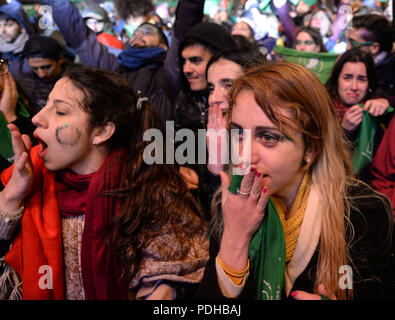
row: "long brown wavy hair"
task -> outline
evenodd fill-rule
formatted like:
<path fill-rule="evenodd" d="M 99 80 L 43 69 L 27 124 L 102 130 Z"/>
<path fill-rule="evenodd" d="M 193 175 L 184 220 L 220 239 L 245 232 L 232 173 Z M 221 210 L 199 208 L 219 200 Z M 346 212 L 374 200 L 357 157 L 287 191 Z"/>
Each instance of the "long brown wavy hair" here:
<path fill-rule="evenodd" d="M 349 147 L 347 143 L 335 114 L 331 98 L 325 88 L 313 74 L 299 65 L 283 62 L 276 62 L 263 65 L 250 70 L 234 82 L 230 94 L 229 122 L 231 121 L 233 104 L 242 90 L 251 90 L 254 94 L 255 100 L 271 121 L 285 134 L 292 135 L 291 131 L 301 132 L 304 140 L 305 150 L 309 148 L 313 151 L 312 160 L 304 166 L 311 173 L 312 181 L 319 193 L 321 207 L 322 225 L 319 246 L 319 253 L 314 292 L 318 292 L 318 285 L 323 284 L 330 290 L 335 293 L 338 299 L 352 298 L 352 290 L 343 290 L 339 288 L 339 267 L 350 263 L 349 258 L 348 242 L 346 238 L 346 226 L 349 222 L 350 209 L 352 205 L 346 193 L 348 187 L 355 184 L 352 174 Z M 287 117 L 277 112 L 279 108 L 287 110 Z M 220 208 L 213 203 L 213 208 Z"/>
<path fill-rule="evenodd" d="M 141 102 L 138 108 L 138 97 L 124 79 L 116 73 L 99 69 L 80 67 L 67 72 L 64 76 L 71 80 L 75 86 L 83 92 L 85 98 L 81 103 L 81 108 L 90 114 L 90 128 L 99 127 L 109 122 L 113 122 L 117 128 L 108 142 L 111 151 L 120 149 L 124 149 L 126 154 L 123 165 L 125 169 L 123 181 L 119 190 L 108 190 L 105 194 L 121 198 L 122 208 L 109 228 L 112 232 L 109 236 L 109 243 L 117 251 L 124 268 L 124 275 L 129 281 L 137 274 L 142 257 L 142 251 L 154 237 L 165 232 L 172 232 L 181 243 L 190 243 L 190 233 L 204 234 L 208 231 L 207 224 L 203 218 L 201 209 L 190 193 L 185 182 L 175 166 L 170 164 L 165 164 L 165 151 L 162 160 L 162 164 L 156 164 L 148 165 L 144 160 L 144 149 L 152 142 L 143 140 L 144 132 L 149 129 L 157 129 L 163 133 L 163 124 L 156 112 L 147 101 Z M 167 225 L 171 225 L 173 229 L 168 231 L 162 228 Z M 162 150 L 167 150 L 165 144 Z"/>

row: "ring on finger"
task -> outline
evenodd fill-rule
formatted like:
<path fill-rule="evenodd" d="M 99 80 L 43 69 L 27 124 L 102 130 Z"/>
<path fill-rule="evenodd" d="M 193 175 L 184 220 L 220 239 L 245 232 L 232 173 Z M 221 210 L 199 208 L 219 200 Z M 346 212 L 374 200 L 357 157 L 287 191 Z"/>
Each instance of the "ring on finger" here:
<path fill-rule="evenodd" d="M 239 191 L 237 192 L 239 196 L 240 195 L 249 196 L 250 194 L 250 192 L 242 192 L 241 190 L 237 190 Z"/>

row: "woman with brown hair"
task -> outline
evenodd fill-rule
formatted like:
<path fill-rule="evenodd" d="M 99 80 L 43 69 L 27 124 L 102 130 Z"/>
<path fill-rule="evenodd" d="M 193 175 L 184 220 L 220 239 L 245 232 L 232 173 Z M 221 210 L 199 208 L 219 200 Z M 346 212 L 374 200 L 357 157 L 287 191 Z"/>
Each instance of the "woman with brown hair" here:
<path fill-rule="evenodd" d="M 215 299 L 219 297 L 261 299 L 379 299 L 394 295 L 393 267 L 391 263 L 393 223 L 388 199 L 352 177 L 350 162 L 345 141 L 330 98 L 325 88 L 315 76 L 303 67 L 285 62 L 277 62 L 252 69 L 233 82 L 230 98 L 228 129 L 236 130 L 240 148 L 250 142 L 251 155 L 241 154 L 242 159 L 251 159 L 241 164 L 247 172 L 234 192 L 232 175 L 238 169 L 234 166 L 228 173 L 220 172 L 222 185 L 218 193 L 217 202 L 213 202 L 214 216 L 210 253 L 211 257 L 197 296 Z M 247 132 L 251 133 L 250 141 L 246 140 Z"/>
<path fill-rule="evenodd" d="M 32 149 L 30 139 L 20 133 L 16 126 L 10 124 L 16 163 L 1 174 L 1 182 L 4 188 L 0 195 L 0 255 L 5 257 L 0 260 L 1 288 L 9 298 L 38 299 L 167 299 L 180 298 L 187 285 L 198 283 L 201 279 L 208 256 L 207 227 L 200 213 L 200 209 L 189 192 L 183 179 L 172 165 L 148 164 L 144 161 L 145 148 L 148 144 L 142 137 L 147 129 L 161 130 L 160 120 L 144 99 L 139 99 L 127 83 L 117 74 L 97 69 L 79 68 L 67 72 L 56 84 L 49 96 L 46 106 L 32 118 L 33 124 L 37 127 L 33 134 L 40 144 Z"/>

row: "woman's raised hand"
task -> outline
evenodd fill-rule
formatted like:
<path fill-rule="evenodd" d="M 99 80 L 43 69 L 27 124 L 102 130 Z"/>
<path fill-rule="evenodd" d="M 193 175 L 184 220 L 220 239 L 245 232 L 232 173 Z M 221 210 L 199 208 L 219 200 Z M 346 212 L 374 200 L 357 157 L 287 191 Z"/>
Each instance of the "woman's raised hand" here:
<path fill-rule="evenodd" d="M 18 99 L 18 94 L 15 81 L 10 72 L 4 75 L 4 88 L 0 100 L 0 110 L 8 123 L 15 121 L 17 117 L 16 114 L 16 107 Z"/>
<path fill-rule="evenodd" d="M 363 110 L 368 110 L 370 115 L 373 116 L 377 116 L 375 117 L 382 115 L 386 111 L 389 106 L 389 102 L 387 99 L 383 98 L 378 98 L 376 99 L 371 99 L 367 101 L 366 102 L 364 106 Z"/>
<path fill-rule="evenodd" d="M 268 188 L 262 186 L 263 175 L 252 168 L 249 173 L 245 175 L 241 183 L 239 194 L 232 194 L 228 189 L 231 180 L 225 172 L 220 173 L 222 188 L 222 211 L 224 222 L 224 228 L 219 255 L 223 261 L 228 265 L 236 269 L 241 270 L 247 266 L 248 256 L 248 248 L 253 236 L 264 218 L 264 214 L 268 199 Z"/>
<path fill-rule="evenodd" d="M 344 115 L 341 125 L 344 129 L 349 131 L 353 131 L 361 124 L 362 120 L 363 111 L 361 107 L 358 105 L 354 105 L 348 109 Z"/>
<path fill-rule="evenodd" d="M 33 180 L 33 168 L 29 153 L 31 149 L 32 145 L 30 138 L 26 135 L 21 135 L 18 128 L 14 124 L 9 124 L 8 127 L 11 133 L 12 139 L 12 144 L 15 158 L 13 172 L 11 178 L 5 188 L 0 194 L 0 208 L 7 212 L 14 212 L 18 210 L 24 199 L 31 191 Z"/>
<path fill-rule="evenodd" d="M 226 141 L 226 130 L 227 122 L 226 115 L 224 115 L 223 110 L 219 105 L 215 104 L 214 106 L 209 107 L 208 113 L 207 134 L 207 147 L 209 154 L 209 160 L 207 166 L 209 171 L 214 174 L 219 174 L 223 170 L 224 166 L 223 160 L 226 159 L 227 148 L 223 149 L 221 145 L 221 141 Z M 216 147 L 214 151 L 210 151 L 210 146 L 216 143 Z M 216 142 L 212 141 L 216 138 Z"/>

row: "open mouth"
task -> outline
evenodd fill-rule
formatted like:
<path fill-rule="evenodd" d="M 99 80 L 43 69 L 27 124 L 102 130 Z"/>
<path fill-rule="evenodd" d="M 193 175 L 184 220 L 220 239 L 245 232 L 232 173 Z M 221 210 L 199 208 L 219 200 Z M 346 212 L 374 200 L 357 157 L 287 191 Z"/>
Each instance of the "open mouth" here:
<path fill-rule="evenodd" d="M 44 158 L 44 157 L 47 151 L 48 147 L 48 146 L 42 139 L 37 136 L 35 136 L 35 137 L 37 141 L 39 146 L 39 150 L 38 155 L 40 158 Z"/>

